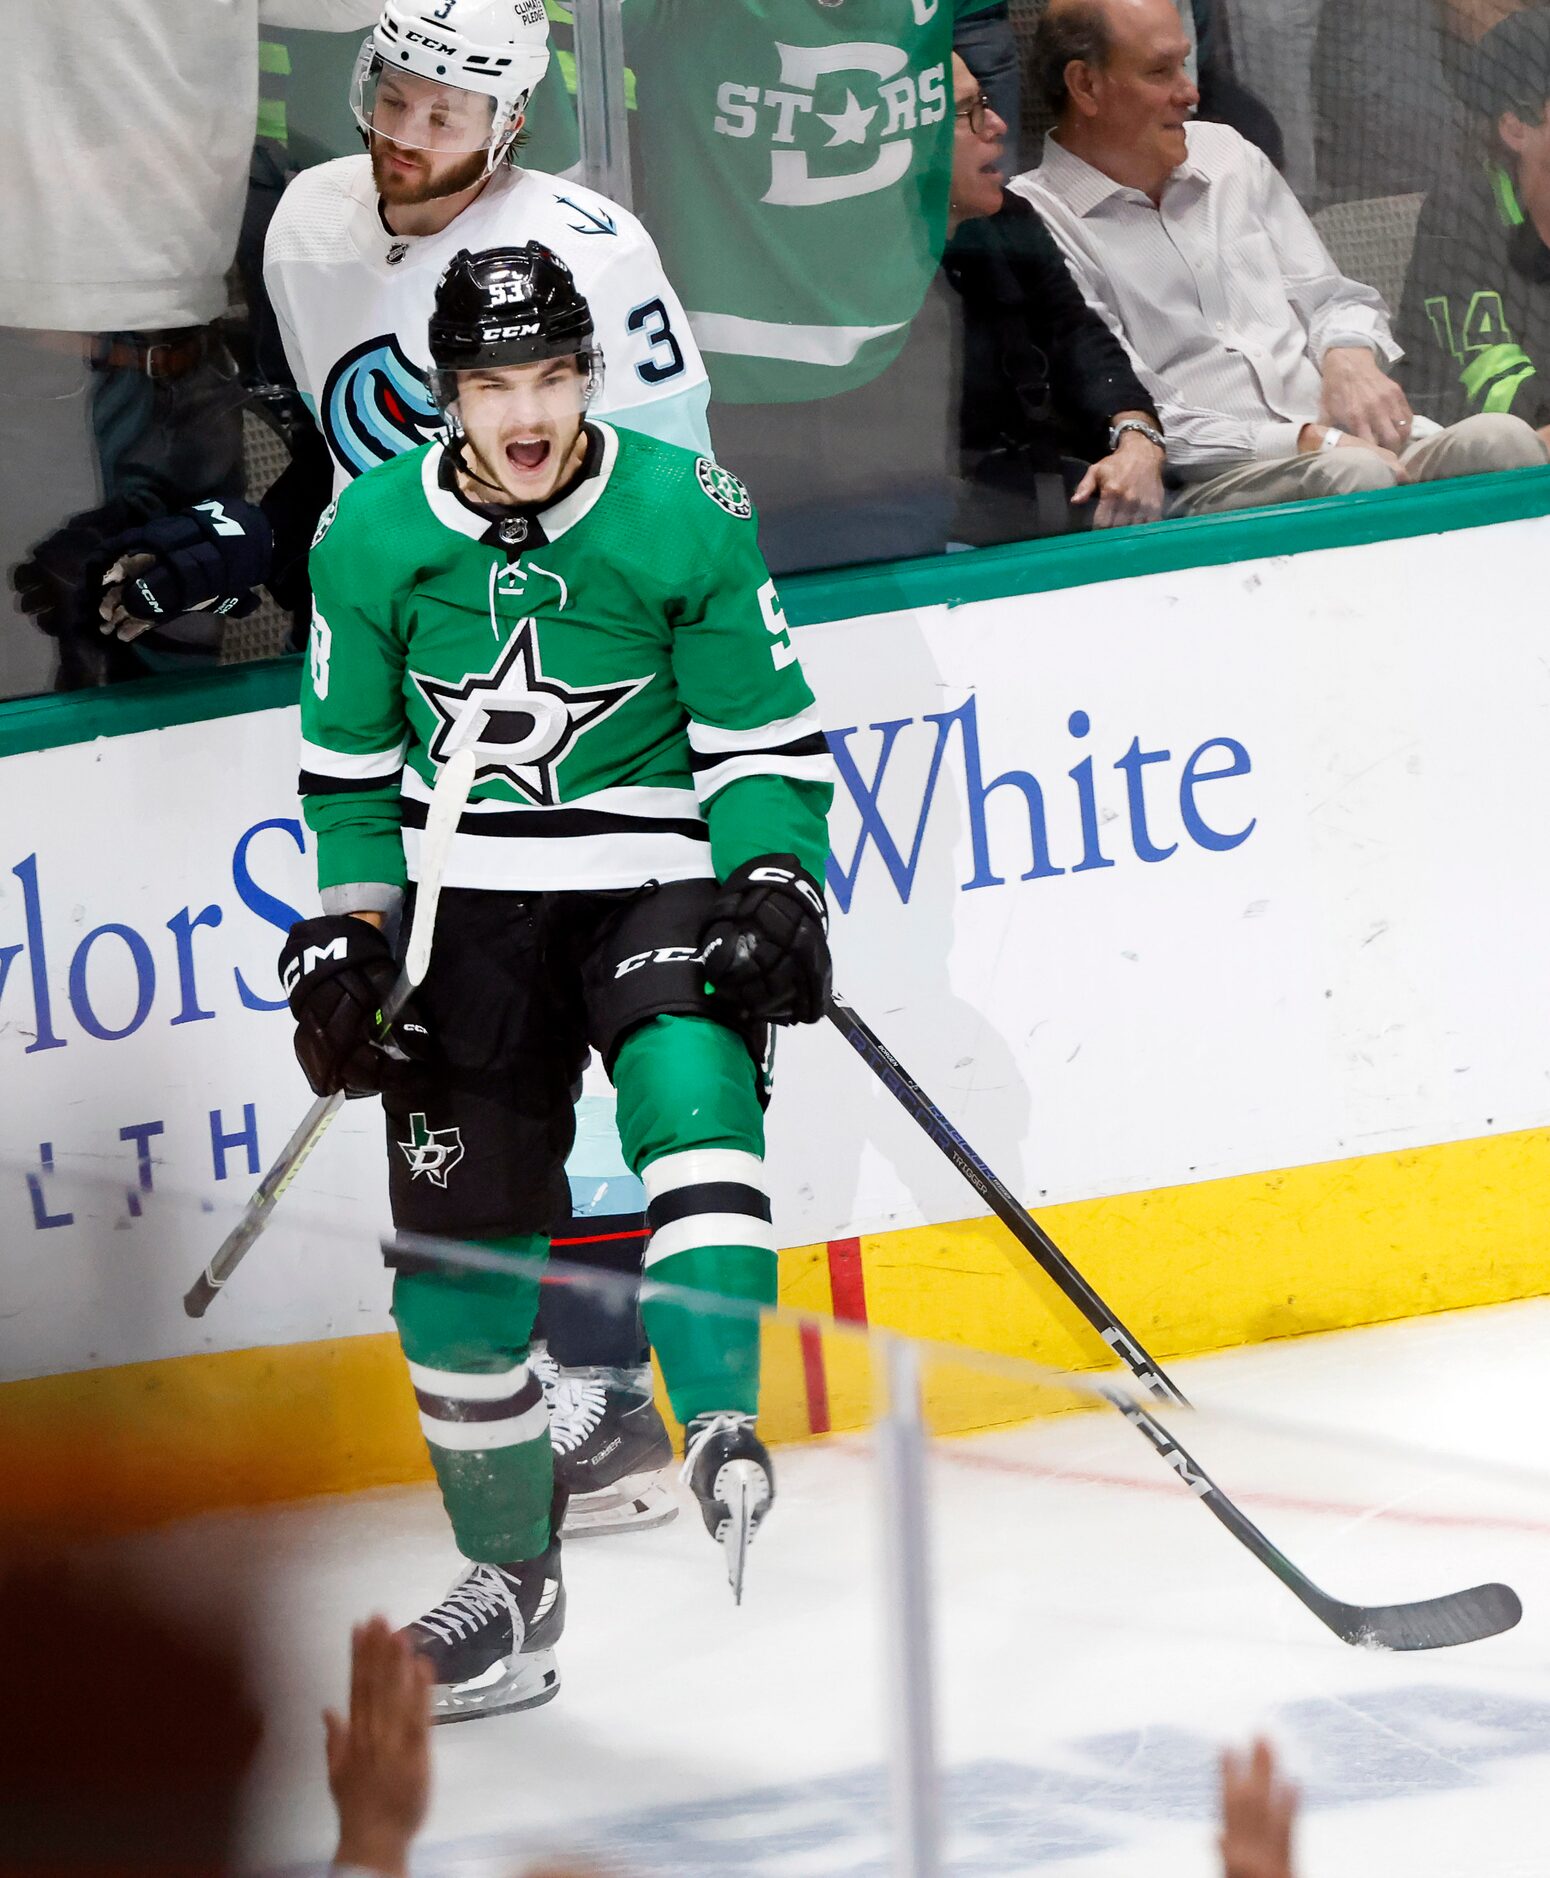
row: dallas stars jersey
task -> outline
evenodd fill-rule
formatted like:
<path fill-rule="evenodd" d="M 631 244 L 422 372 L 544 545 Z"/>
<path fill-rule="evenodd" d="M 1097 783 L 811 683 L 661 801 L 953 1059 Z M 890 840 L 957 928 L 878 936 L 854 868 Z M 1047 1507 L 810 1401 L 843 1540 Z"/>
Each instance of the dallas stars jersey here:
<path fill-rule="evenodd" d="M 869 382 L 898 355 L 944 246 L 953 136 L 951 48 L 955 20 L 983 10 L 990 0 L 844 0 L 841 6 L 782 0 L 622 0 L 626 58 L 633 78 L 636 199 L 682 292 L 718 401 L 773 402 L 819 398 Z M 562 92 L 553 79 L 535 101 L 536 147 L 554 168 L 574 160 L 555 128 Z"/>
<path fill-rule="evenodd" d="M 444 877 L 454 887 L 543 891 L 613 889 L 726 874 L 751 857 L 788 851 L 822 879 L 831 767 L 816 710 L 760 553 L 745 488 L 706 457 L 601 424 L 589 424 L 585 477 L 555 504 L 490 517 L 458 494 L 444 444 L 425 445 L 347 487 L 326 519 L 309 563 L 316 606 L 302 700 L 302 796 L 317 841 L 320 888 L 412 879 L 437 765 L 468 743 L 478 754 L 477 781 Z"/>
<path fill-rule="evenodd" d="M 565 260 L 590 305 L 605 364 L 603 391 L 594 408 L 622 425 L 708 451 L 706 373 L 685 318 L 645 228 L 628 212 L 581 186 L 527 170 L 499 170 L 478 198 L 437 236 L 394 237 L 382 222 L 368 158 L 363 153 L 304 170 L 286 189 L 267 235 L 264 274 L 292 372 L 333 453 L 336 492 L 351 478 L 441 432 L 441 418 L 426 389 L 427 329 L 439 276 L 457 251 L 541 241 Z"/>

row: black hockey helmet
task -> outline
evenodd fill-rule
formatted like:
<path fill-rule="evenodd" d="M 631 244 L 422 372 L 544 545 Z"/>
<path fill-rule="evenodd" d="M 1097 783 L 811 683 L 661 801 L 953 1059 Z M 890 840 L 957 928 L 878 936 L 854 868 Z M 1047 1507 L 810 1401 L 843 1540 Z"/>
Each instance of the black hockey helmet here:
<path fill-rule="evenodd" d="M 602 355 L 595 343 L 592 314 L 568 267 L 551 249 L 534 240 L 523 245 L 457 252 L 438 282 L 428 336 L 432 361 L 431 390 L 442 410 L 455 400 L 457 371 L 528 363 L 577 355 L 591 378 L 588 401 L 601 383 Z"/>

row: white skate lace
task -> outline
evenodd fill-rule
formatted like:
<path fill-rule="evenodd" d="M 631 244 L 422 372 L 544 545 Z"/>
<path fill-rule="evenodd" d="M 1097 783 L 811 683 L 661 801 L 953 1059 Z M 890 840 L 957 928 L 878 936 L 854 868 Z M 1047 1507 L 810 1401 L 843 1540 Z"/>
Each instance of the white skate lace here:
<path fill-rule="evenodd" d="M 552 1414 L 554 1392 L 560 1373 L 558 1365 L 549 1355 L 545 1345 L 534 1344 L 530 1351 L 528 1361 L 529 1369 L 539 1382 Z"/>
<path fill-rule="evenodd" d="M 558 1371 L 550 1406 L 550 1431 L 552 1447 L 556 1453 L 567 1454 L 584 1442 L 599 1425 L 606 1410 L 607 1390 L 604 1383 L 592 1377 Z"/>
<path fill-rule="evenodd" d="M 515 1636 L 520 1638 L 521 1621 L 504 1574 L 495 1566 L 481 1563 L 473 1566 L 471 1570 L 432 1611 L 416 1620 L 416 1627 L 429 1631 L 445 1643 L 452 1643 L 474 1633 L 489 1618 L 510 1613 Z"/>
<path fill-rule="evenodd" d="M 711 1437 L 719 1433 L 730 1433 L 740 1428 L 752 1426 L 754 1418 L 744 1413 L 728 1412 L 712 1416 L 697 1428 L 686 1444 L 685 1457 L 679 1475 L 680 1481 L 689 1482 L 694 1465 L 702 1448 Z"/>

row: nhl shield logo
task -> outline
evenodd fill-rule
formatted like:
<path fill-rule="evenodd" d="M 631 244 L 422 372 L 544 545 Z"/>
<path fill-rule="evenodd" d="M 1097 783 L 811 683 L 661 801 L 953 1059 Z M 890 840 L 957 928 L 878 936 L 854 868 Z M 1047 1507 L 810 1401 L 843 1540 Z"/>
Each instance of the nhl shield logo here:
<path fill-rule="evenodd" d="M 450 1172 L 463 1158 L 465 1150 L 457 1127 L 439 1131 L 430 1130 L 425 1113 L 415 1112 L 410 1115 L 411 1139 L 397 1143 L 409 1163 L 411 1179 L 426 1177 L 434 1186 L 446 1189 Z"/>

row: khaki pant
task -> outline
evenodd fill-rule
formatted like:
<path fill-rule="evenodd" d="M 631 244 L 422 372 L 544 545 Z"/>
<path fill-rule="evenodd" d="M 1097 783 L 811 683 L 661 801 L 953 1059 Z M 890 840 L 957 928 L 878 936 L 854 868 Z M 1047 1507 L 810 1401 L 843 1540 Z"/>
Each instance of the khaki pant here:
<path fill-rule="evenodd" d="M 1394 487 L 1397 481 L 1389 463 L 1372 450 L 1342 447 L 1253 462 L 1170 492 L 1167 511 L 1170 516 L 1195 515 Z M 1511 414 L 1477 414 L 1407 448 L 1401 459 L 1412 481 L 1423 482 L 1545 464 L 1550 454 L 1532 426 Z"/>

